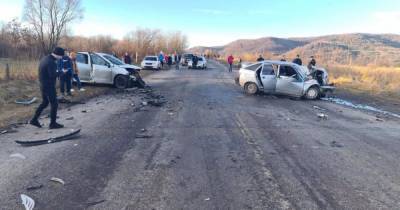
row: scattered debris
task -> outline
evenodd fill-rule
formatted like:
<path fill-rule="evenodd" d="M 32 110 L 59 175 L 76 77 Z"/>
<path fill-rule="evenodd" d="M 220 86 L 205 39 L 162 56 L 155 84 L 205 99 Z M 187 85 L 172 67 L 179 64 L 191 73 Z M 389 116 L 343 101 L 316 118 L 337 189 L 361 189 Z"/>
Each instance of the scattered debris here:
<path fill-rule="evenodd" d="M 15 154 L 11 154 L 10 157 L 13 158 L 19 158 L 24 160 L 27 158 L 25 156 L 19 153 L 13 153 Z"/>
<path fill-rule="evenodd" d="M 33 210 L 33 209 L 35 206 L 35 201 L 30 197 L 24 194 L 21 194 L 22 205 L 23 204 L 25 208 L 25 210 Z"/>
<path fill-rule="evenodd" d="M 134 88 L 129 88 L 123 90 L 126 92 L 130 92 L 138 90 L 138 88 L 136 87 L 132 87 Z"/>
<path fill-rule="evenodd" d="M 75 118 L 73 117 L 70 117 L 66 118 L 66 120 L 73 120 Z"/>
<path fill-rule="evenodd" d="M 328 118 L 328 115 L 327 115 L 323 113 L 318 113 L 317 117 L 318 115 L 318 118 L 325 120 L 329 119 Z"/>
<path fill-rule="evenodd" d="M 172 112 L 168 112 L 168 116 L 169 115 L 171 116 L 175 114 Z"/>
<path fill-rule="evenodd" d="M 73 146 L 78 146 L 78 144 L 74 144 Z"/>
<path fill-rule="evenodd" d="M 342 148 L 343 146 L 343 145 L 335 141 L 332 141 L 330 144 L 331 148 L 332 147 Z"/>
<path fill-rule="evenodd" d="M 141 130 L 142 133 L 147 132 L 147 129 L 144 128 L 142 129 Z"/>
<path fill-rule="evenodd" d="M 37 185 L 26 188 L 27 191 L 32 191 L 37 190 L 42 188 L 43 186 L 44 185 L 40 184 L 38 185 Z"/>
<path fill-rule="evenodd" d="M 181 159 L 181 157 L 180 156 L 176 156 L 176 159 Z"/>
<path fill-rule="evenodd" d="M 54 182 L 61 183 L 59 184 L 65 185 L 65 183 L 62 179 L 54 177 L 53 176 L 50 180 Z"/>
<path fill-rule="evenodd" d="M 101 201 L 96 201 L 87 203 L 87 207 L 93 206 L 97 205 L 106 201 L 107 200 L 99 200 Z"/>
<path fill-rule="evenodd" d="M 4 130 L 0 132 L 0 134 L 4 134 L 8 133 L 8 130 Z"/>
<path fill-rule="evenodd" d="M 153 136 L 152 135 L 144 134 L 136 134 L 135 138 L 152 138 Z"/>
<path fill-rule="evenodd" d="M 70 104 L 71 102 L 71 101 L 65 98 L 59 98 L 58 101 L 59 103 Z"/>
<path fill-rule="evenodd" d="M 327 110 L 318 106 L 314 105 L 313 108 L 321 111 L 325 111 Z"/>
<path fill-rule="evenodd" d="M 205 198 L 207 199 L 203 199 L 206 201 L 210 201 L 210 198 Z"/>
<path fill-rule="evenodd" d="M 37 98 L 35 97 L 31 98 L 33 99 L 27 100 L 23 99 L 19 99 L 15 100 L 15 102 L 16 104 L 29 105 L 36 102 L 37 100 Z"/>
<path fill-rule="evenodd" d="M 83 110 L 80 112 L 84 113 L 87 113 L 87 110 Z"/>
<path fill-rule="evenodd" d="M 147 106 L 148 104 L 148 102 L 144 101 L 142 103 L 143 106 Z"/>
<path fill-rule="evenodd" d="M 377 116 L 376 121 L 380 122 L 384 122 L 385 121 L 381 118 L 378 118 Z"/>
<path fill-rule="evenodd" d="M 150 105 L 159 107 L 166 103 L 168 101 L 164 100 L 159 100 L 158 99 L 154 100 L 148 101 L 148 105 L 149 103 Z"/>

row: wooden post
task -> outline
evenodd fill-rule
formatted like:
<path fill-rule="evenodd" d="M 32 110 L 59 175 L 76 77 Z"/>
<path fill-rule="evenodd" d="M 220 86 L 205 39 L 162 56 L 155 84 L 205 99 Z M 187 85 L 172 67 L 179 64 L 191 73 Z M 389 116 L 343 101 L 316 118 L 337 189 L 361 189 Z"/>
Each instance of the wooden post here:
<path fill-rule="evenodd" d="M 10 79 L 10 68 L 8 63 L 6 63 L 6 65 L 5 78 L 8 82 Z"/>

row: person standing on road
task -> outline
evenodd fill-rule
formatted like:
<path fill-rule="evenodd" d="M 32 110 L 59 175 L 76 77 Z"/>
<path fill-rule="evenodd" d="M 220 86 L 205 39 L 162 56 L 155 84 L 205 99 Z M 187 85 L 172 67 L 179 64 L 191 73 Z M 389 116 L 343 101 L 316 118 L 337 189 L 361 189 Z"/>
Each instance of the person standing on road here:
<path fill-rule="evenodd" d="M 229 59 L 227 59 L 229 66 L 229 72 L 232 72 L 233 66 L 232 67 L 234 60 L 234 58 L 232 54 L 227 58 Z"/>
<path fill-rule="evenodd" d="M 159 55 L 159 60 L 161 64 L 161 67 L 163 70 L 164 66 L 164 56 L 162 50 Z"/>
<path fill-rule="evenodd" d="M 257 58 L 257 62 L 260 62 L 265 60 L 262 55 L 259 55 L 258 60 Z"/>
<path fill-rule="evenodd" d="M 133 63 L 132 62 L 131 56 L 127 53 L 129 52 L 126 52 L 124 56 L 124 63 L 129 64 Z"/>
<path fill-rule="evenodd" d="M 311 59 L 308 65 L 308 69 L 310 69 L 310 70 L 316 66 L 316 61 L 314 57 L 314 56 L 309 57 L 311 58 Z"/>
<path fill-rule="evenodd" d="M 58 61 L 58 69 L 60 80 L 60 91 L 63 97 L 65 96 L 65 92 L 66 92 L 68 96 L 72 96 L 71 92 L 72 76 L 73 73 L 72 68 L 72 62 L 69 56 L 65 55 Z"/>
<path fill-rule="evenodd" d="M 179 59 L 179 55 L 177 54 L 175 54 L 175 60 L 176 70 L 179 70 L 179 63 L 180 65 Z"/>
<path fill-rule="evenodd" d="M 70 58 L 72 63 L 73 79 L 75 80 L 79 91 L 85 91 L 84 87 L 83 89 L 82 87 L 79 76 L 79 70 L 77 66 L 76 57 L 76 53 L 72 51 L 71 53 L 70 51 Z M 71 88 L 71 92 L 75 91 L 73 90 L 75 89 Z"/>
<path fill-rule="evenodd" d="M 50 116 L 51 121 L 49 127 L 50 129 L 54 129 L 63 128 L 64 126 L 56 122 L 57 116 L 57 112 L 58 106 L 56 89 L 57 67 L 56 60 L 61 60 L 65 53 L 64 48 L 56 47 L 52 54 L 48 55 L 41 59 L 39 66 L 39 73 L 40 89 L 42 96 L 42 102 L 37 109 L 33 117 L 29 123 L 34 126 L 40 128 L 42 127 L 38 119 L 43 111 L 50 103 L 51 107 Z"/>
<path fill-rule="evenodd" d="M 299 54 L 298 53 L 296 57 L 292 62 L 301 66 L 302 65 L 302 61 Z"/>

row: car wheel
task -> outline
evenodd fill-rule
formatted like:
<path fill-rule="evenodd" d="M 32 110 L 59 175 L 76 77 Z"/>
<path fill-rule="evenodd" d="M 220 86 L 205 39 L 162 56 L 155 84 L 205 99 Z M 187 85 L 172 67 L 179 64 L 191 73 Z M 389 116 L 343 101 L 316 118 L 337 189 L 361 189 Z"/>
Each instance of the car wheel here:
<path fill-rule="evenodd" d="M 114 86 L 119 89 L 123 89 L 127 88 L 129 84 L 129 80 L 128 76 L 122 75 L 118 75 L 114 80 Z"/>
<path fill-rule="evenodd" d="M 314 86 L 312 87 L 311 87 L 307 90 L 306 95 L 305 94 L 306 99 L 310 100 L 314 100 L 319 98 L 320 94 L 320 91 L 318 87 Z"/>
<path fill-rule="evenodd" d="M 252 82 L 245 84 L 244 89 L 246 93 L 246 94 L 251 95 L 253 95 L 257 93 L 258 91 L 258 89 L 257 84 L 256 84 Z"/>

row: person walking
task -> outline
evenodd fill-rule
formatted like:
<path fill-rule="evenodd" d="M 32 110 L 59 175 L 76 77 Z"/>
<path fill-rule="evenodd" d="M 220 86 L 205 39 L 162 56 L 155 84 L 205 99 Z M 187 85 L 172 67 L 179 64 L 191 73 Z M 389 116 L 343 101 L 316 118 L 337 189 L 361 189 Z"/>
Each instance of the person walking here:
<path fill-rule="evenodd" d="M 258 59 L 257 57 L 257 62 L 260 62 L 265 60 L 262 55 L 259 55 Z"/>
<path fill-rule="evenodd" d="M 292 62 L 301 66 L 302 65 L 302 61 L 299 54 L 298 53 L 296 57 Z"/>
<path fill-rule="evenodd" d="M 72 51 L 71 53 L 70 51 L 70 57 L 72 64 L 73 79 L 75 80 L 79 91 L 83 92 L 84 91 L 86 90 L 83 88 L 82 89 L 82 85 L 80 81 L 79 74 L 79 70 L 77 66 L 76 59 L 76 53 Z M 71 92 L 74 92 L 74 90 L 75 89 L 71 88 Z"/>
<path fill-rule="evenodd" d="M 133 63 L 132 62 L 131 56 L 130 56 L 128 52 L 126 52 L 124 56 L 124 63 L 129 64 Z"/>
<path fill-rule="evenodd" d="M 39 118 L 44 109 L 50 104 L 51 105 L 50 118 L 50 123 L 49 128 L 54 129 L 63 128 L 64 126 L 56 122 L 57 116 L 57 112 L 58 106 L 56 89 L 57 69 L 56 60 L 61 60 L 65 53 L 64 48 L 56 47 L 50 55 L 48 55 L 41 59 L 39 66 L 39 73 L 40 89 L 42 97 L 42 102 L 37 109 L 33 117 L 29 123 L 34 126 L 40 128 L 42 127 L 39 121 Z"/>
<path fill-rule="evenodd" d="M 232 54 L 227 58 L 229 59 L 227 59 L 229 66 L 229 72 L 232 72 L 233 68 L 232 64 L 233 65 L 234 58 Z"/>
<path fill-rule="evenodd" d="M 65 92 L 66 92 L 68 96 L 72 96 L 71 92 L 72 76 L 73 72 L 72 71 L 72 62 L 69 56 L 65 55 L 58 61 L 58 69 L 60 80 L 60 91 L 63 97 L 65 96 Z"/>

